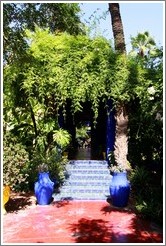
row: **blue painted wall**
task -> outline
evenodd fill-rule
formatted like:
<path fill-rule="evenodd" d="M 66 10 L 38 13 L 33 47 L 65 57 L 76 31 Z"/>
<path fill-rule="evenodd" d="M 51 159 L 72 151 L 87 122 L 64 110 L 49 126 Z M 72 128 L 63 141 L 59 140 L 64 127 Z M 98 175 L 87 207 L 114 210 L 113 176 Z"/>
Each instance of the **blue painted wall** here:
<path fill-rule="evenodd" d="M 106 135 L 106 157 L 108 162 L 108 154 L 109 152 L 114 150 L 115 134 L 115 110 L 113 109 L 113 105 L 111 100 L 108 100 L 107 105 L 107 118 Z"/>

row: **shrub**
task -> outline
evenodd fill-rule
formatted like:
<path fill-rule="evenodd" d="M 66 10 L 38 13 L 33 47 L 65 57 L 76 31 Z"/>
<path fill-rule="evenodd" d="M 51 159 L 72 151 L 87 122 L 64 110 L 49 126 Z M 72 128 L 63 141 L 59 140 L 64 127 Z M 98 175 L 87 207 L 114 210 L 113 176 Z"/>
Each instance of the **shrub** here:
<path fill-rule="evenodd" d="M 27 179 L 28 178 L 27 167 L 29 159 L 28 158 L 28 154 L 25 149 L 24 146 L 19 143 L 18 143 L 17 139 L 10 134 L 5 134 L 4 138 L 3 147 L 3 185 L 8 185 L 10 186 L 12 190 L 20 191 L 26 187 L 28 182 Z"/>
<path fill-rule="evenodd" d="M 162 224 L 163 220 L 163 187 L 160 185 L 154 185 L 153 182 L 153 178 L 151 172 L 147 170 L 144 166 L 138 167 L 138 166 L 131 172 L 130 176 L 130 180 L 132 188 L 132 192 L 135 202 L 135 207 L 138 213 L 140 213 L 142 216 L 152 220 L 158 223 Z"/>
<path fill-rule="evenodd" d="M 140 194 L 144 194 L 148 188 L 151 182 L 151 179 L 150 174 L 147 169 L 143 166 L 138 166 L 134 168 L 131 172 L 129 178 L 131 182 L 132 186 L 132 190 L 138 195 L 138 193 Z"/>

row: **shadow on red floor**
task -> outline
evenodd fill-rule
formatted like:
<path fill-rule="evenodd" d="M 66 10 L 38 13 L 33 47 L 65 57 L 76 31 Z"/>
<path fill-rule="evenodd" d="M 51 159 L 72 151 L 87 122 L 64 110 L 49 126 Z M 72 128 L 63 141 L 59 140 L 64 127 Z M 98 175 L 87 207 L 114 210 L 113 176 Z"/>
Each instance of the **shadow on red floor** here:
<path fill-rule="evenodd" d="M 162 231 L 151 223 L 142 219 L 131 210 L 130 206 L 122 209 L 116 208 L 106 201 L 64 201 L 62 202 L 53 202 L 52 204 L 43 206 L 34 204 L 15 211 L 11 210 L 3 217 L 3 243 L 60 243 L 135 243 L 163 243 L 163 236 Z"/>

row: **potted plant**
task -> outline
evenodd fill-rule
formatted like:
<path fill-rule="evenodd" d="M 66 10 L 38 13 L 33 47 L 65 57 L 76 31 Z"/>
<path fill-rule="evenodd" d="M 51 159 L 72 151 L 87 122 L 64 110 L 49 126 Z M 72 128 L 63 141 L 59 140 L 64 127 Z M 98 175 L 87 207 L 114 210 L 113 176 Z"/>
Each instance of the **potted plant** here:
<path fill-rule="evenodd" d="M 43 163 L 44 164 L 39 165 L 38 168 L 38 180 L 34 185 L 34 189 L 35 195 L 37 199 L 37 203 L 40 205 L 46 205 L 50 204 L 52 200 L 52 196 L 54 187 L 54 182 L 52 182 L 49 176 L 48 165 Z"/>
<path fill-rule="evenodd" d="M 110 186 L 110 193 L 112 204 L 117 207 L 123 207 L 127 206 L 129 198 L 130 190 L 130 183 L 127 178 L 127 171 L 125 167 L 121 164 L 117 164 L 115 161 L 114 154 L 112 150 L 108 155 L 109 164 L 109 168 L 112 176 L 112 178 Z"/>

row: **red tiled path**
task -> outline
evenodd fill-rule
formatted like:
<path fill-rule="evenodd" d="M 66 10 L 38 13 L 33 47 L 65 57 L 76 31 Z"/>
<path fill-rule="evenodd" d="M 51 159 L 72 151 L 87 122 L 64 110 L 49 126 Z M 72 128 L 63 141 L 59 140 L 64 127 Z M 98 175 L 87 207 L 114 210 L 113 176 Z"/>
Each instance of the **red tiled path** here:
<path fill-rule="evenodd" d="M 150 225 L 150 223 L 143 221 L 134 213 L 129 208 L 119 209 L 112 207 L 107 201 L 66 201 L 62 202 L 56 202 L 46 206 L 34 205 L 23 210 L 20 210 L 16 213 L 7 213 L 3 218 L 3 243 L 156 243 L 163 243 L 162 234 Z"/>

